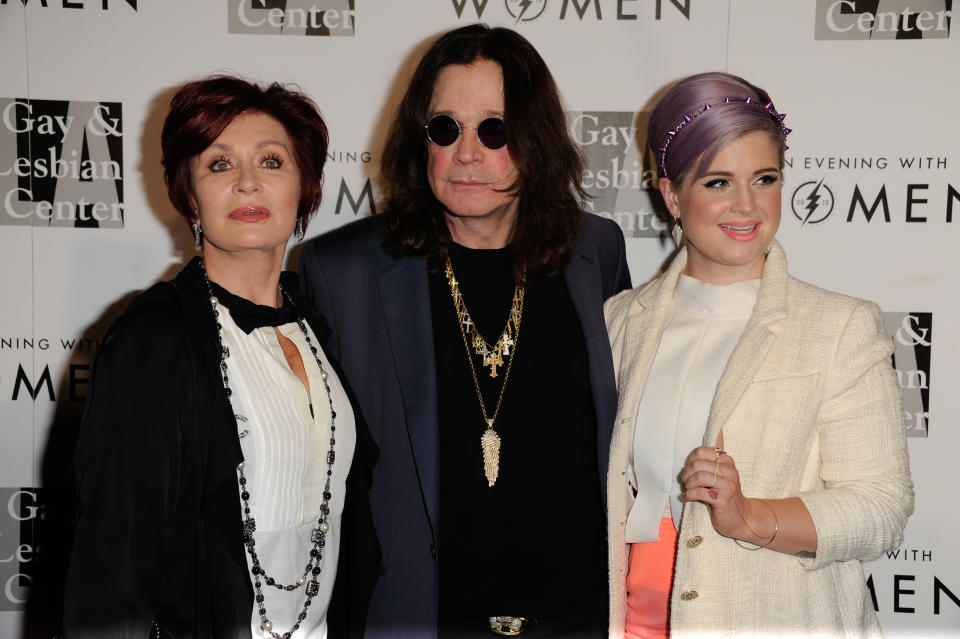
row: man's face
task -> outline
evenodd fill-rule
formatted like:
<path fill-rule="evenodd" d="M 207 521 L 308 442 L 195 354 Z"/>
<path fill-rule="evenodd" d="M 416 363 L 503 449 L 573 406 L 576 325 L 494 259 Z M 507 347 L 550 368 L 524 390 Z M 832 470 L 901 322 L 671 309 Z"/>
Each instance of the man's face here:
<path fill-rule="evenodd" d="M 443 206 L 452 232 L 459 223 L 489 222 L 497 226 L 506 225 L 511 229 L 515 219 L 518 201 L 516 196 L 505 191 L 512 186 L 516 178 L 516 167 L 509 152 L 509 144 L 498 149 L 488 149 L 478 139 L 475 128 L 488 117 L 504 118 L 504 99 L 502 70 L 496 62 L 480 59 L 466 65 L 448 65 L 438 74 L 430 104 L 429 118 L 439 114 L 449 115 L 460 123 L 463 129 L 459 138 L 448 146 L 443 147 L 427 141 L 427 175 L 433 193 Z"/>

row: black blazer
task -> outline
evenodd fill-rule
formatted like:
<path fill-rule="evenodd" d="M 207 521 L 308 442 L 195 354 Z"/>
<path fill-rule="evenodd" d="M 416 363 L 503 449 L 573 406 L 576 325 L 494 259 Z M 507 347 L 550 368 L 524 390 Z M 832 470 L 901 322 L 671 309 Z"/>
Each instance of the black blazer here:
<path fill-rule="evenodd" d="M 222 384 L 217 333 L 198 257 L 169 282 L 158 283 L 136 298 L 108 332 L 98 353 L 83 416 L 77 451 L 78 519 L 66 587 L 63 637 L 147 637 L 154 618 L 173 637 L 249 638 L 253 598 L 241 533 L 240 505 L 235 468 L 243 460 L 234 417 Z M 299 295 L 297 277 L 284 272 L 280 279 L 322 344 L 330 329 Z"/>
<path fill-rule="evenodd" d="M 331 332 L 327 350 L 340 359 L 357 395 L 373 444 L 367 448 L 367 463 L 372 464 L 369 494 L 354 489 L 345 516 L 355 531 L 343 545 L 330 621 L 331 632 L 341 630 L 340 622 L 347 621 L 350 636 L 383 637 L 435 637 L 437 633 L 437 557 L 439 493 L 439 439 L 437 387 L 427 269 L 423 259 L 406 255 L 387 234 L 382 217 L 374 216 L 341 227 L 308 243 L 301 257 L 300 276 L 306 293 L 330 323 Z M 616 223 L 585 213 L 564 277 L 585 336 L 598 429 L 597 446 L 601 489 L 605 492 L 609 450 L 617 398 L 611 353 L 602 310 L 604 299 L 630 286 L 623 235 Z M 372 513 L 376 541 L 367 536 L 366 522 Z M 345 620 L 333 613 L 346 610 Z"/>

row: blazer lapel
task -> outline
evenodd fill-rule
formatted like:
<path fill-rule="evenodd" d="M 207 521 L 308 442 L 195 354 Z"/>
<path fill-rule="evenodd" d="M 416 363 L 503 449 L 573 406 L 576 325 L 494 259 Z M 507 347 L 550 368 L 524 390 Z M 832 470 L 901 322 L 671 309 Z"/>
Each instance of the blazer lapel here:
<path fill-rule="evenodd" d="M 400 389 L 410 444 L 427 511 L 433 529 L 437 531 L 439 502 L 439 435 L 436 378 L 431 311 L 426 265 L 420 258 L 400 257 L 377 276 L 385 320 Z"/>
<path fill-rule="evenodd" d="M 686 251 L 680 251 L 664 274 L 631 294 L 632 300 L 622 327 L 612 335 L 619 399 L 611 449 L 611 455 L 607 483 L 609 495 L 607 504 L 611 520 L 625 527 L 628 511 L 633 499 L 626 477 L 630 463 L 636 416 L 643 390 L 658 347 L 660 337 L 672 307 L 672 299 L 678 278 L 686 263 Z"/>
<path fill-rule="evenodd" d="M 755 308 L 719 380 L 711 407 L 703 442 L 704 446 L 714 446 L 721 431 L 752 380 L 754 373 L 759 367 L 776 339 L 777 324 L 786 318 L 788 276 L 785 256 L 779 244 L 774 240 L 768 253 Z"/>
<path fill-rule="evenodd" d="M 603 316 L 603 284 L 595 245 L 584 245 L 579 242 L 575 245 L 571 263 L 563 272 L 564 278 L 584 336 L 590 370 L 591 388 L 597 420 L 597 448 L 598 466 L 602 478 L 608 465 L 612 430 L 616 408 L 616 390 L 610 346 Z M 606 503 L 606 481 L 601 481 L 604 505 Z"/>
<path fill-rule="evenodd" d="M 686 250 L 679 252 L 665 273 L 637 294 L 624 325 L 618 380 L 618 389 L 620 400 L 618 416 L 634 418 L 647 377 L 655 356 L 662 331 L 672 308 L 672 300 L 678 279 L 686 264 Z"/>

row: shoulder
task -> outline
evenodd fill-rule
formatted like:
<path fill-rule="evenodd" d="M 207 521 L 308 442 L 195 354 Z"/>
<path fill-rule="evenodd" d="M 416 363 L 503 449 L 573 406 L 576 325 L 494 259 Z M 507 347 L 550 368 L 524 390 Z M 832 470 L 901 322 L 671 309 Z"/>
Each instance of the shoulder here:
<path fill-rule="evenodd" d="M 367 277 L 384 269 L 400 254 L 399 245 L 391 239 L 383 216 L 378 214 L 360 219 L 327 232 L 307 242 L 299 261 L 299 272 L 302 282 L 308 291 L 315 287 L 318 279 L 340 279 L 345 276 L 358 277 Z M 394 245 L 398 248 L 395 252 L 390 248 Z"/>
<path fill-rule="evenodd" d="M 624 237 L 621 228 L 612 220 L 604 218 L 592 213 L 584 212 L 581 219 L 580 229 L 578 233 L 578 238 L 584 241 L 588 241 L 603 245 L 612 244 L 624 244 Z"/>
<path fill-rule="evenodd" d="M 323 257 L 327 259 L 335 259 L 345 255 L 366 252 L 379 249 L 388 236 L 385 220 L 382 215 L 373 215 L 351 222 L 313 238 L 306 243 L 304 250 L 304 259 Z"/>
<path fill-rule="evenodd" d="M 854 356 L 865 355 L 875 346 L 882 355 L 893 348 L 885 327 L 881 310 L 874 302 L 827 290 L 791 277 L 788 282 L 787 307 L 787 319 L 792 332 L 808 344 L 819 343 L 831 348 L 844 350 Z"/>
<path fill-rule="evenodd" d="M 775 240 L 768 256 L 760 292 L 761 298 L 778 299 L 784 294 L 787 317 L 795 323 L 809 322 L 825 331 L 831 326 L 845 325 L 851 315 L 859 312 L 879 316 L 879 309 L 875 304 L 869 301 L 826 289 L 796 278 L 789 271 L 784 250 Z"/>
<path fill-rule="evenodd" d="M 574 253 L 580 252 L 591 264 L 594 258 L 598 263 L 604 300 L 623 290 L 631 288 L 631 280 L 626 258 L 626 248 L 623 233 L 619 226 L 611 220 L 589 213 L 583 212 L 580 225 L 573 250 Z"/>
<path fill-rule="evenodd" d="M 184 347 L 189 338 L 189 331 L 180 292 L 172 282 L 160 282 L 138 295 L 108 330 L 97 357 L 98 368 L 121 359 L 134 365 L 155 364 L 164 359 L 173 360 L 183 354 Z"/>
<path fill-rule="evenodd" d="M 378 290 L 375 283 L 381 274 L 391 269 L 403 255 L 399 244 L 391 238 L 384 218 L 379 214 L 352 222 L 323 234 L 309 241 L 300 256 L 298 267 L 301 290 L 305 295 L 326 318 L 336 333 L 336 320 L 331 311 L 336 297 L 347 309 L 354 304 L 358 297 L 366 299 L 371 295 L 376 295 Z"/>
<path fill-rule="evenodd" d="M 118 319 L 111 330 L 116 333 L 147 334 L 154 334 L 174 332 L 183 325 L 183 308 L 179 292 L 172 282 L 159 282 L 134 298 L 128 307 Z"/>
<path fill-rule="evenodd" d="M 864 314 L 879 314 L 879 307 L 871 301 L 828 290 L 790 276 L 788 280 L 787 296 L 788 304 L 788 313 L 793 314 L 800 313 L 813 316 L 818 320 L 833 324 L 837 321 L 849 319 L 851 315 Z"/>
<path fill-rule="evenodd" d="M 658 286 L 664 275 L 661 274 L 653 279 L 632 289 L 627 289 L 619 292 L 605 301 L 605 313 L 625 313 L 634 303 L 638 299 L 646 296 L 653 287 Z"/>

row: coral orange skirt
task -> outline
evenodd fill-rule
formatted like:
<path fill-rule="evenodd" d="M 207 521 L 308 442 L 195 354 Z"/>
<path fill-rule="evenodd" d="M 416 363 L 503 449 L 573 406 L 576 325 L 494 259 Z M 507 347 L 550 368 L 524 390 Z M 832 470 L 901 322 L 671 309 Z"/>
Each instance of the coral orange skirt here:
<path fill-rule="evenodd" d="M 677 534 L 672 517 L 663 517 L 660 523 L 658 540 L 654 542 L 631 543 L 629 554 L 629 567 L 626 584 L 627 598 L 627 608 L 625 630 L 625 639 L 666 639 L 669 635 L 669 602 L 676 552 Z"/>

